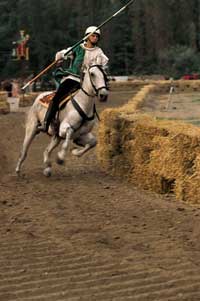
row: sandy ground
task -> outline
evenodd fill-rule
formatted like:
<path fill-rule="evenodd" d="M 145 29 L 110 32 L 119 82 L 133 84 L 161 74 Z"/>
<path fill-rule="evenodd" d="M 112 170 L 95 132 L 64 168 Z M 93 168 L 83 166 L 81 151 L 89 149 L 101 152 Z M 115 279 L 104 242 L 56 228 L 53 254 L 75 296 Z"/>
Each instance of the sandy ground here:
<path fill-rule="evenodd" d="M 110 300 L 123 301 L 130 300 L 149 301 L 175 300 L 200 300 L 200 208 L 175 201 L 173 195 L 163 196 L 141 190 L 119 178 L 114 178 L 102 172 L 96 159 L 95 150 L 78 159 L 68 155 L 65 166 L 61 167 L 54 164 L 54 171 L 51 178 L 45 178 L 42 173 L 42 153 L 49 139 L 41 133 L 33 143 L 23 170 L 23 175 L 19 178 L 15 176 L 14 169 L 24 135 L 24 120 L 25 114 L 21 112 L 0 116 L 1 139 L 0 144 L 0 158 L 1 162 L 0 179 L 0 301 L 33 301 L 37 300 L 42 301 L 83 300 L 87 301 Z M 124 92 L 112 92 L 108 106 L 117 106 L 125 102 L 131 95 Z"/>

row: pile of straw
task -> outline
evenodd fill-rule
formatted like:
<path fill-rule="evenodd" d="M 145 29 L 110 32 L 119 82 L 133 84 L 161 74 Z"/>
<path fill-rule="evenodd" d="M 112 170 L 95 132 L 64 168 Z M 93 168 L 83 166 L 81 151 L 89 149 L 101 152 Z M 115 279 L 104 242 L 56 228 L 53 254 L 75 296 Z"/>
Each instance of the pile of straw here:
<path fill-rule="evenodd" d="M 187 202 L 200 203 L 200 190 L 199 186 L 200 174 L 200 128 L 181 122 L 157 120 L 140 113 L 139 109 L 151 93 L 161 93 L 170 88 L 170 82 L 160 82 L 159 84 L 146 86 L 132 99 L 127 104 L 120 108 L 116 109 L 107 109 L 102 112 L 98 135 L 97 157 L 103 169 L 122 178 L 126 178 L 133 183 L 141 187 L 161 193 L 174 193 L 177 199 L 183 200 Z M 200 89 L 200 83 L 183 81 L 175 84 L 188 91 L 194 89 Z"/>
<path fill-rule="evenodd" d="M 10 112 L 10 108 L 8 103 L 7 100 L 7 92 L 5 91 L 0 91 L 0 114 L 6 114 Z"/>

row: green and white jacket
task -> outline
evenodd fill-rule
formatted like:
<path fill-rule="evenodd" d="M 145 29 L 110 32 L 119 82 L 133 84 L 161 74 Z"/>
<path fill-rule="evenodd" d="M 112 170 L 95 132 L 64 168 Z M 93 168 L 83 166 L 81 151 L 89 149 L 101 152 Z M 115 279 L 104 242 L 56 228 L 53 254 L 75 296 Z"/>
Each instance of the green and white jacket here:
<path fill-rule="evenodd" d="M 55 79 L 58 84 L 62 82 L 67 78 L 72 78 L 73 80 L 80 81 L 80 77 L 81 73 L 86 71 L 89 66 L 97 64 L 99 65 L 106 66 L 108 62 L 108 58 L 104 53 L 101 48 L 97 46 L 93 48 L 87 48 L 84 44 L 80 44 L 82 45 L 79 45 L 71 52 L 66 56 L 63 54 L 66 53 L 67 49 L 62 50 L 57 53 L 56 56 L 66 60 L 70 57 L 71 61 L 70 66 L 67 68 L 59 67 L 59 68 L 55 70 L 54 75 Z"/>

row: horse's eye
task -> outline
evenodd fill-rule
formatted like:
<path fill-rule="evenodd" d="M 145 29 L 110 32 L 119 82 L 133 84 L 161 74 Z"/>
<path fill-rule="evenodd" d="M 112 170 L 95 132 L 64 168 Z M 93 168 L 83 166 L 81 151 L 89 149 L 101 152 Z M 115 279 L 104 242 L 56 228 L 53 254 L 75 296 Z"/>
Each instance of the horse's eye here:
<path fill-rule="evenodd" d="M 96 75 L 92 72 L 90 73 L 91 77 L 94 77 Z"/>

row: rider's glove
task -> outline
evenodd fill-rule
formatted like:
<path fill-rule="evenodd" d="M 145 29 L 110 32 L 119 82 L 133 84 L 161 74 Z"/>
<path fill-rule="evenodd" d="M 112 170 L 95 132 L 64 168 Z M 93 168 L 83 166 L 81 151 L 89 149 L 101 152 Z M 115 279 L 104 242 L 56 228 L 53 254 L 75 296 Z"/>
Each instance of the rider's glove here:
<path fill-rule="evenodd" d="M 72 52 L 69 52 L 66 56 L 65 53 L 67 52 L 72 48 L 70 47 L 66 49 L 64 49 L 56 53 L 55 59 L 56 61 L 59 60 L 64 60 L 64 59 L 66 60 L 68 58 L 72 58 L 71 55 L 72 57 Z"/>
<path fill-rule="evenodd" d="M 56 62 L 58 60 L 63 60 L 64 58 L 64 54 L 65 54 L 67 50 L 65 49 L 63 50 L 62 50 L 56 53 L 55 58 Z"/>

